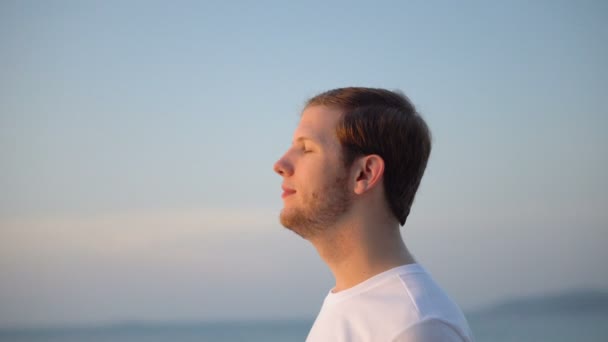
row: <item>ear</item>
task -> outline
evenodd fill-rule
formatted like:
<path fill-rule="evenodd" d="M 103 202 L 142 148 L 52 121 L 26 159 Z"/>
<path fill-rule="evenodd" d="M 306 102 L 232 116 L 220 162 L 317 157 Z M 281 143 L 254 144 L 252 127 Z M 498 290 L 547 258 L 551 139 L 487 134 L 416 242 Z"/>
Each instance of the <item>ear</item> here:
<path fill-rule="evenodd" d="M 363 194 L 378 185 L 384 174 L 384 160 L 379 156 L 374 154 L 362 157 L 355 162 L 356 167 L 355 172 L 355 183 L 354 192 L 359 195 Z"/>

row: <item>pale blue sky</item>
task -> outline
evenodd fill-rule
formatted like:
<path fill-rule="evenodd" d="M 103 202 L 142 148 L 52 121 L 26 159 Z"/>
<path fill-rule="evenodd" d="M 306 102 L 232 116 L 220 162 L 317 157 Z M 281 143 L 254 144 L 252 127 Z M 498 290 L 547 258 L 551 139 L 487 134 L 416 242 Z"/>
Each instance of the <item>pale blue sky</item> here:
<path fill-rule="evenodd" d="M 602 1 L 469 2 L 402 1 L 367 3 L 310 1 L 300 4 L 262 1 L 246 4 L 192 1 L 4 1 L 0 2 L 0 244 L 0 325 L 98 321 L 127 319 L 192 320 L 238 318 L 314 317 L 333 279 L 308 243 L 281 229 L 276 219 L 280 206 L 280 178 L 272 172 L 272 165 L 288 145 L 304 100 L 320 91 L 339 86 L 374 86 L 403 90 L 428 121 L 434 136 L 434 150 L 404 237 L 419 259 L 465 308 L 474 308 L 507 297 L 581 287 L 607 288 L 608 199 L 607 108 L 603 102 L 608 94 L 608 5 Z"/>

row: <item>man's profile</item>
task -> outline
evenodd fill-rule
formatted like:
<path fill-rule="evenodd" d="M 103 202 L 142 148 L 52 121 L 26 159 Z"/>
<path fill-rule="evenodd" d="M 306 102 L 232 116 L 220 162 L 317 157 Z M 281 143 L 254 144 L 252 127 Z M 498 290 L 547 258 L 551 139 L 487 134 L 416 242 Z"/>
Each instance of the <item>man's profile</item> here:
<path fill-rule="evenodd" d="M 275 164 L 274 169 L 283 179 L 283 208 L 279 217 L 282 224 L 312 243 L 335 277 L 335 286 L 327 296 L 307 338 L 310 342 L 373 341 L 474 341 L 463 314 L 409 252 L 401 236 L 400 227 L 407 219 L 431 151 L 431 137 L 427 125 L 405 96 L 388 90 L 367 88 L 340 88 L 321 93 L 307 102 L 293 137 L 293 144 Z"/>

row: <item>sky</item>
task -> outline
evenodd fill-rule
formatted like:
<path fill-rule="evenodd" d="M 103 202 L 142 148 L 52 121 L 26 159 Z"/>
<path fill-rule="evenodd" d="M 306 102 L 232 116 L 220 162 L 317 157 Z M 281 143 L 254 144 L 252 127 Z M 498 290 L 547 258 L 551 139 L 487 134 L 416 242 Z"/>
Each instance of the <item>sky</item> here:
<path fill-rule="evenodd" d="M 608 289 L 608 210 L 608 111 L 604 101 L 608 93 L 608 5 L 603 1 L 462 1 L 301 2 L 145 1 L 1 1 L 0 11 L 0 326 L 83 324 L 129 320 L 182 321 L 314 318 L 334 279 L 309 243 L 279 226 L 281 180 L 271 167 L 288 147 L 305 100 L 322 91 L 346 85 L 400 89 L 413 101 L 433 132 L 433 152 L 407 224 L 402 228 L 406 243 L 416 257 L 466 311 L 510 298 L 579 289 Z"/>

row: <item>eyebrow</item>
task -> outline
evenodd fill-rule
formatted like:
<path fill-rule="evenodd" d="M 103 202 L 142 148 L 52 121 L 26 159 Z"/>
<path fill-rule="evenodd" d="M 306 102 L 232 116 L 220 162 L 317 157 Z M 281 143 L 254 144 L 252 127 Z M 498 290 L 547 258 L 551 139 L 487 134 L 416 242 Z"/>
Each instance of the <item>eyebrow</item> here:
<path fill-rule="evenodd" d="M 314 143 L 318 143 L 319 142 L 310 137 L 305 136 L 301 136 L 299 137 L 293 141 L 294 144 L 299 142 L 306 141 L 310 141 Z"/>

